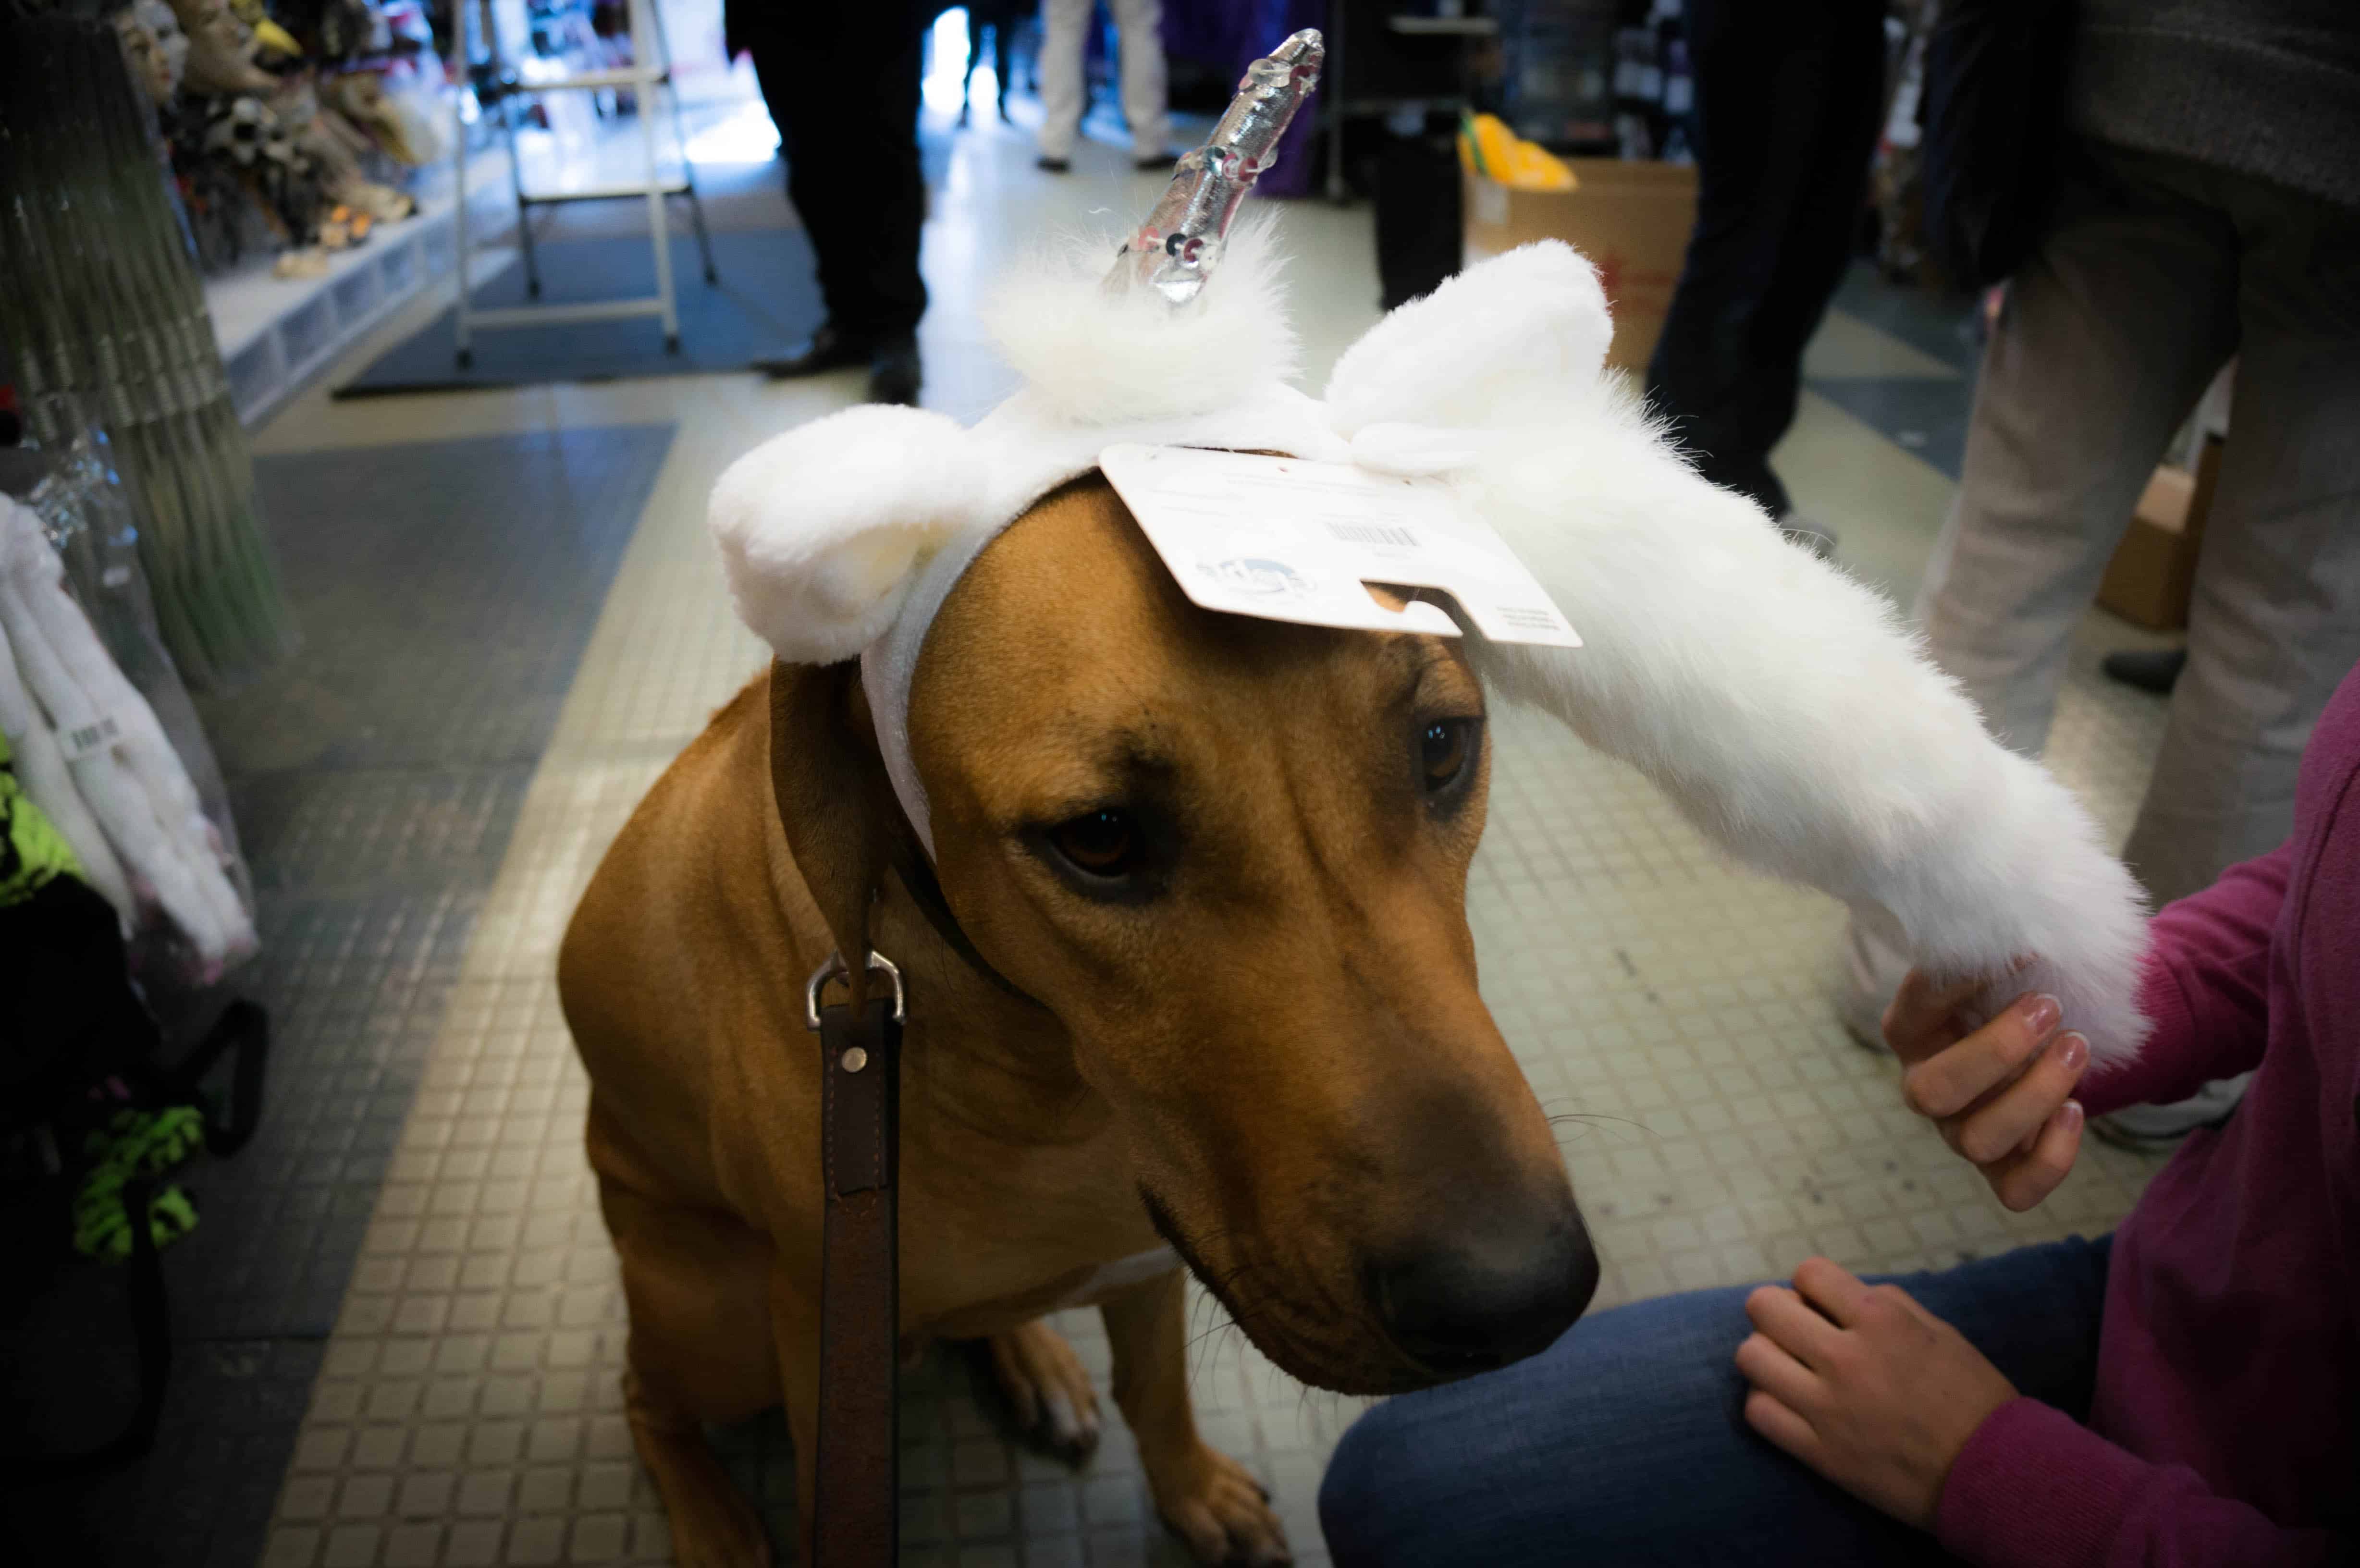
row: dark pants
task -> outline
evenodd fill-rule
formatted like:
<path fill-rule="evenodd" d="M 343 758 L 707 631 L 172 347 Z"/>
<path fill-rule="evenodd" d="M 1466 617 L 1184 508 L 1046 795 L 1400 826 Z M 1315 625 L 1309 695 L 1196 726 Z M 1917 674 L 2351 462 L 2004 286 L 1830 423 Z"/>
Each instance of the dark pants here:
<path fill-rule="evenodd" d="M 1797 408 L 1802 354 L 1849 262 L 1882 107 L 1885 61 L 1882 0 L 1819 0 L 1768 5 L 1757 0 L 1692 0 L 1688 9 L 1696 87 L 1695 148 L 1699 171 L 1699 218 L 1646 381 L 1651 403 L 1674 421 L 1677 434 L 1709 481 L 1750 495 L 1777 517 L 1788 511 L 1787 492 L 1767 464 L 1768 454 L 1791 424 Z"/>
<path fill-rule="evenodd" d="M 1734 1563 L 1781 1565 L 1948 1563 L 1929 1537 L 1850 1497 L 1758 1436 L 1743 1421 L 1745 1385 L 1732 1358 L 1749 1331 L 1743 1287 L 1662 1297 L 1607 1311 L 1579 1323 L 1546 1352 L 1506 1369 L 1376 1405 L 1347 1432 L 1333 1458 L 1319 1497 L 1323 1528 L 1337 1568 L 1617 1568 Z M 2091 1399 L 2111 1239 L 2068 1239 L 1936 1272 L 1896 1278 L 1928 1310 L 1951 1323 L 2024 1393 L 2083 1419 Z"/>
<path fill-rule="evenodd" d="M 788 164 L 787 191 L 810 237 L 829 321 L 855 340 L 883 339 L 911 333 L 926 310 L 926 293 L 918 265 L 926 200 L 917 136 L 924 15 L 914 0 L 855 0 L 760 5 L 739 0 L 730 8 L 729 37 L 750 54 L 768 110 L 779 129 Z"/>

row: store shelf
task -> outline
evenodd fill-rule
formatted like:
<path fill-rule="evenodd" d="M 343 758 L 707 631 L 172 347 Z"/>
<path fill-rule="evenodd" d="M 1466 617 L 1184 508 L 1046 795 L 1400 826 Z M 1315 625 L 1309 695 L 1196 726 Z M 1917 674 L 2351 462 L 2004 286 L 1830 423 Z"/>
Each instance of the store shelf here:
<path fill-rule="evenodd" d="M 238 270 L 207 280 L 207 301 L 237 413 L 249 429 L 259 425 L 318 375 L 342 351 L 433 279 L 450 271 L 454 260 L 454 203 L 445 194 L 426 200 L 408 220 L 377 226 L 367 244 L 333 257 L 325 275 L 312 278 L 280 278 L 272 274 L 273 256 L 257 255 Z"/>

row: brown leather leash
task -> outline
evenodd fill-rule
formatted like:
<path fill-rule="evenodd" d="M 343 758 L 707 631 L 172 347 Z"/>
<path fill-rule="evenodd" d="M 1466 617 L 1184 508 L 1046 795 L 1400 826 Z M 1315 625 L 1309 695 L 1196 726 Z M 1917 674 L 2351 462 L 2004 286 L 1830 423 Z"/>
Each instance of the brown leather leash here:
<path fill-rule="evenodd" d="M 900 1051 L 909 1007 L 905 982 L 897 965 L 870 949 L 869 974 L 885 979 L 890 996 L 871 995 L 858 1010 L 847 999 L 823 1007 L 822 995 L 830 981 L 849 978 L 842 954 L 831 954 L 806 986 L 806 1023 L 819 1037 L 822 1074 L 822 1169 L 825 1198 L 821 1297 L 821 1363 L 814 1501 L 815 1568 L 895 1568 L 898 1522 L 898 1124 Z M 916 908 L 954 954 L 1004 993 L 1039 1007 L 978 951 L 950 909 L 928 856 L 906 818 L 897 812 L 890 863 Z"/>
<path fill-rule="evenodd" d="M 814 1515 L 814 1568 L 893 1568 L 898 1553 L 898 1442 L 896 1389 L 898 1359 L 897 1175 L 900 1052 L 907 1010 L 902 979 L 896 966 L 871 950 L 866 968 L 889 982 L 886 996 L 871 991 L 857 1009 L 848 998 L 822 1006 L 822 992 L 830 979 L 848 977 L 841 954 L 834 955 L 813 975 L 806 990 L 806 1023 L 818 1035 L 823 1078 L 822 1167 L 825 1194 Z"/>

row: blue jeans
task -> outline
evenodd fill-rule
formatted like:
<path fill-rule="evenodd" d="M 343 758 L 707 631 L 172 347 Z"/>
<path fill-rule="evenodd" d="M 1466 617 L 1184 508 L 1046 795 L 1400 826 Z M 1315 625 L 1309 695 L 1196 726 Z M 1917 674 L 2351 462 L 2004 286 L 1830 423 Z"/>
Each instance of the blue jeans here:
<path fill-rule="evenodd" d="M 1320 1516 L 1337 1568 L 1556 1568 L 1561 1566 L 1948 1563 L 1930 1538 L 1859 1502 L 1753 1433 L 1741 1414 L 1745 1387 L 1731 1358 L 1750 1330 L 1743 1287 L 1668 1296 L 1609 1310 L 1579 1323 L 1546 1352 L 1503 1370 L 1386 1401 L 1365 1413 L 1338 1444 L 1320 1492 Z M 2089 1410 L 2110 1242 L 2073 1237 L 1935 1272 L 1890 1277 L 1981 1349 L 2020 1390 L 2081 1419 Z"/>

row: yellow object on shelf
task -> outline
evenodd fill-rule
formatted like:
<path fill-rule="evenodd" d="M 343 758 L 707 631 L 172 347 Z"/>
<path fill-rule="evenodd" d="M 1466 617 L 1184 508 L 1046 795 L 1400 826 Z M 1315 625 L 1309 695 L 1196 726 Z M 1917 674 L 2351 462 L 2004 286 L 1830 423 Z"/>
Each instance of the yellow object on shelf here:
<path fill-rule="evenodd" d="M 1485 176 L 1514 190 L 1540 191 L 1570 191 L 1579 184 L 1570 167 L 1538 145 L 1516 136 L 1496 114 L 1462 115 L 1459 144 L 1462 166 L 1470 172 Z"/>

